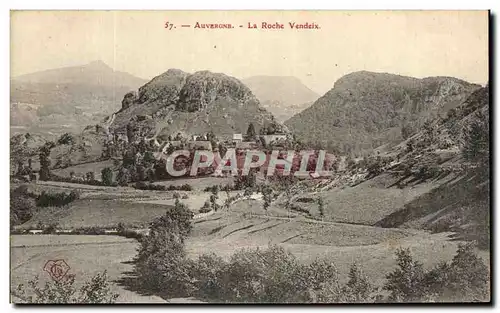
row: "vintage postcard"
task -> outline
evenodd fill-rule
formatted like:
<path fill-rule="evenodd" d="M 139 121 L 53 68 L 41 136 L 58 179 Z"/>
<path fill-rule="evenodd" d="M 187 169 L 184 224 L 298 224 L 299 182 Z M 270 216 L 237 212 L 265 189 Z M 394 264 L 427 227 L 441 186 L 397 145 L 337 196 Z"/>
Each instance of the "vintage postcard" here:
<path fill-rule="evenodd" d="M 344 303 L 491 303 L 489 20 L 489 11 L 21 11 L 10 11 L 10 299 L 11 303 Z"/>

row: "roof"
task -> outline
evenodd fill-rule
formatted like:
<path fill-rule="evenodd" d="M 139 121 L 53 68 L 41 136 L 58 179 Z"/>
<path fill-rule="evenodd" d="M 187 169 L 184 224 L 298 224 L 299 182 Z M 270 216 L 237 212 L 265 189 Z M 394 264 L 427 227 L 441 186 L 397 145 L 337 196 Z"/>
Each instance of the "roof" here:
<path fill-rule="evenodd" d="M 265 143 L 268 144 L 269 144 L 275 141 L 280 141 L 278 140 L 286 139 L 286 134 L 270 134 L 268 135 L 263 135 L 261 136 Z"/>
<path fill-rule="evenodd" d="M 188 149 L 192 149 L 207 150 L 212 151 L 212 146 L 210 141 L 188 141 L 187 144 Z"/>
<path fill-rule="evenodd" d="M 255 142 L 251 141 L 243 141 L 236 143 L 236 149 L 252 149 L 257 147 L 258 146 Z"/>

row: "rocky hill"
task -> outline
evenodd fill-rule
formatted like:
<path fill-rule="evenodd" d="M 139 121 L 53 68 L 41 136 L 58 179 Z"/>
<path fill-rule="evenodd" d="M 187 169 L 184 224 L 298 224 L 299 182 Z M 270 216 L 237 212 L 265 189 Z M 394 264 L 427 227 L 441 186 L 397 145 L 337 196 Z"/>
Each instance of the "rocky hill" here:
<path fill-rule="evenodd" d="M 60 133 L 68 131 L 81 131 L 85 125 L 96 123 L 104 117 L 117 110 L 121 99 L 124 94 L 139 87 L 147 81 L 124 72 L 115 71 L 110 67 L 101 61 L 96 61 L 85 65 L 47 70 L 11 78 L 11 126 L 24 126 L 24 131 L 44 133 L 37 131 L 45 125 L 50 129 L 46 132 L 53 131 Z"/>
<path fill-rule="evenodd" d="M 283 122 L 298 113 L 305 109 L 318 99 L 319 95 L 307 87 L 297 78 L 289 76 L 253 76 L 242 80 L 245 85 L 249 87 L 259 100 L 262 106 L 272 113 L 279 121 Z"/>
<path fill-rule="evenodd" d="M 107 120 L 108 126 L 111 131 L 125 132 L 127 128 L 132 128 L 142 136 L 166 138 L 170 135 L 174 136 L 179 132 L 186 135 L 203 134 L 212 131 L 215 135 L 225 138 L 231 138 L 233 133 L 245 133 L 249 124 L 253 123 L 257 131 L 262 127 L 275 122 L 272 115 L 260 106 L 259 102 L 248 87 L 235 78 L 223 74 L 202 71 L 191 74 L 175 69 L 171 69 L 166 72 L 154 78 L 150 82 L 139 88 L 138 92 L 131 92 L 125 95 L 122 102 L 122 108 Z"/>
<path fill-rule="evenodd" d="M 370 150 L 386 143 L 398 143 L 417 132 L 426 121 L 439 116 L 444 116 L 448 110 L 456 107 L 466 99 L 474 91 L 480 87 L 455 78 L 447 77 L 432 77 L 421 79 L 390 74 L 361 71 L 346 75 L 338 80 L 330 91 L 316 101 L 313 105 L 284 122 L 294 134 L 302 141 L 319 143 L 327 146 L 335 146 L 340 152 L 357 154 Z"/>

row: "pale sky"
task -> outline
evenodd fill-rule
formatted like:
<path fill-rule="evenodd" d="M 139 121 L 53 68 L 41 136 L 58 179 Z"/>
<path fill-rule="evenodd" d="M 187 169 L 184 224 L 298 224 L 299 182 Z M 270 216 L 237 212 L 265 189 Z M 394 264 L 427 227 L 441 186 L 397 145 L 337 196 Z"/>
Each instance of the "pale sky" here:
<path fill-rule="evenodd" d="M 351 72 L 361 70 L 392 73 L 416 77 L 451 76 L 484 85 L 488 79 L 488 11 L 302 11 L 86 11 L 16 11 L 11 13 L 11 77 L 46 69 L 85 64 L 95 60 L 102 60 L 116 70 L 124 71 L 147 80 L 172 68 L 178 68 L 187 72 L 206 70 L 223 73 L 240 78 L 259 75 L 294 76 L 321 95 L 329 90 L 338 78 Z M 197 21 L 201 23 L 233 23 L 235 29 L 193 29 Z M 288 28 L 288 22 L 313 22 L 321 26 L 319 30 L 293 30 Z M 285 30 L 247 29 L 248 22 L 259 25 L 263 22 L 285 24 Z M 167 20 L 178 27 L 171 30 L 163 28 Z M 180 24 L 192 24 L 191 28 L 182 28 Z"/>

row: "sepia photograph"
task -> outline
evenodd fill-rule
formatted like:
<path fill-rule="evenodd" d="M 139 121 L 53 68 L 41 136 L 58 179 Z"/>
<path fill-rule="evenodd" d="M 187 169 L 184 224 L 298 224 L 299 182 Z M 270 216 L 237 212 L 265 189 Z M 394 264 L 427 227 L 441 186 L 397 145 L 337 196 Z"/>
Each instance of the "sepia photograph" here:
<path fill-rule="evenodd" d="M 492 254 L 490 116 L 490 10 L 341 11 L 337 10 L 209 11 L 125 10 L 10 10 L 10 119 L 9 132 L 10 270 L 9 297 L 12 304 L 369 304 L 492 304 Z"/>

